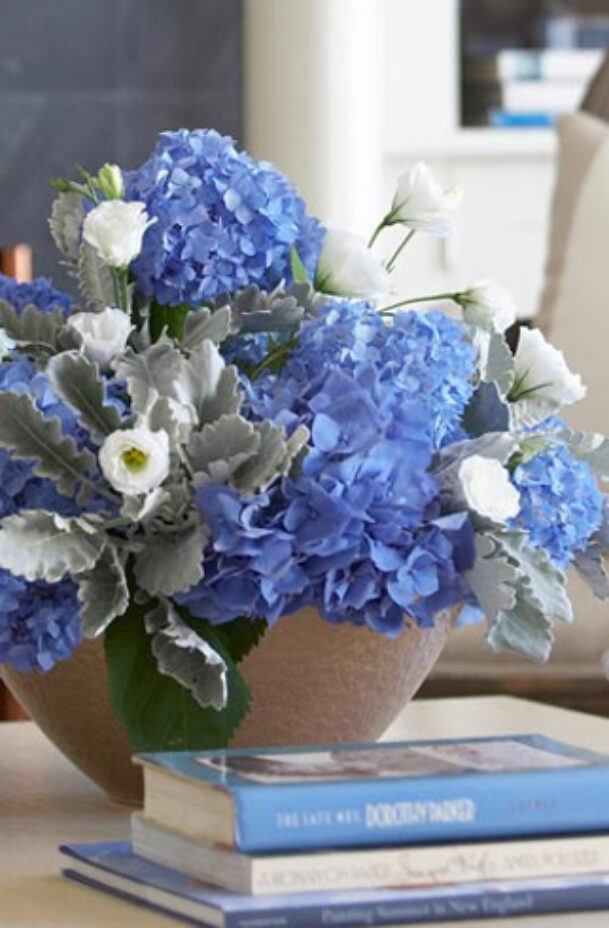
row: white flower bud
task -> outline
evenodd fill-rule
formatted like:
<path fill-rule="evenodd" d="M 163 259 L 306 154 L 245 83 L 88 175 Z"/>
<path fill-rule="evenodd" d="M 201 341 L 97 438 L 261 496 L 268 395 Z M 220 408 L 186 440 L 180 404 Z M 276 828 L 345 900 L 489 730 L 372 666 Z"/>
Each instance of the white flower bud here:
<path fill-rule="evenodd" d="M 387 293 L 390 287 L 390 279 L 388 273 L 363 240 L 356 234 L 340 229 L 329 229 L 326 233 L 316 272 L 315 288 L 326 293 L 358 299 L 379 299 Z"/>
<path fill-rule="evenodd" d="M 130 334 L 134 327 L 131 323 L 128 315 L 120 309 L 110 307 L 98 313 L 88 312 L 80 312 L 69 317 L 67 325 L 79 333 L 82 340 L 82 351 L 90 360 L 96 362 L 102 370 L 107 368 L 115 357 L 124 351 Z"/>
<path fill-rule="evenodd" d="M 97 252 L 102 261 L 110 267 L 121 268 L 127 267 L 141 252 L 143 235 L 148 227 L 154 223 L 156 219 L 149 219 L 143 202 L 135 201 L 127 202 L 116 199 L 102 202 L 86 215 L 83 226 L 83 237 Z"/>
<path fill-rule="evenodd" d="M 462 493 L 468 507 L 479 515 L 501 525 L 518 514 L 520 507 L 520 499 L 518 491 L 510 481 L 508 472 L 498 460 L 477 455 L 472 455 L 464 460 L 460 465 L 458 473 Z"/>
<path fill-rule="evenodd" d="M 102 166 L 98 173 L 98 180 L 103 193 L 107 199 L 119 199 L 123 197 L 124 193 L 124 186 L 122 172 L 119 166 L 115 164 L 107 163 Z"/>
<path fill-rule="evenodd" d="M 462 199 L 461 188 L 443 189 L 433 175 L 432 171 L 425 163 L 419 162 L 399 177 L 390 213 L 387 219 L 387 225 L 401 223 L 414 230 L 441 237 L 447 236 L 453 229 L 456 210 Z"/>
<path fill-rule="evenodd" d="M 510 398 L 514 400 L 530 398 L 545 400 L 561 405 L 574 403 L 582 399 L 586 393 L 586 389 L 579 375 L 572 372 L 569 368 L 562 352 L 550 344 L 539 330 L 522 328 L 520 332 L 519 341 L 515 357 L 515 379 Z"/>
<path fill-rule="evenodd" d="M 491 282 L 481 281 L 457 295 L 457 301 L 463 308 L 466 321 L 489 328 L 493 328 L 498 332 L 502 333 L 512 326 L 516 320 L 516 305 L 511 295 L 502 287 Z"/>
<path fill-rule="evenodd" d="M 99 452 L 100 466 L 105 477 L 115 490 L 127 496 L 145 494 L 161 484 L 169 474 L 169 438 L 165 431 L 151 431 L 144 427 L 114 431 L 106 439 Z"/>

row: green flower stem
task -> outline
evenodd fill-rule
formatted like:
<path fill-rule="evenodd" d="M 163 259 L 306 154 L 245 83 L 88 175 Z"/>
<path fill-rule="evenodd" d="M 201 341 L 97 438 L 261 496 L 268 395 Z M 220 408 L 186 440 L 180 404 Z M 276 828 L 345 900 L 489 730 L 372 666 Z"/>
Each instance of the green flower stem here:
<path fill-rule="evenodd" d="M 418 303 L 445 300 L 452 300 L 456 302 L 460 294 L 453 292 L 449 292 L 407 299 L 385 307 L 378 312 L 382 315 L 391 313 L 397 309 L 404 306 Z"/>
<path fill-rule="evenodd" d="M 379 235 L 385 227 L 387 223 L 386 222 L 387 217 L 385 217 L 377 226 L 372 234 L 368 243 L 368 248 L 372 248 Z"/>
<path fill-rule="evenodd" d="M 400 254 L 412 239 L 417 230 L 411 229 L 407 234 L 390 259 L 386 266 L 388 272 L 392 271 Z"/>
<path fill-rule="evenodd" d="M 121 309 L 129 315 L 131 309 L 130 305 L 128 287 L 128 268 L 111 268 L 111 272 L 116 306 Z"/>
<path fill-rule="evenodd" d="M 269 353 L 252 371 L 249 378 L 253 381 L 259 377 L 261 373 L 277 361 L 282 359 L 286 355 L 287 355 L 293 346 L 289 341 L 278 346 Z"/>

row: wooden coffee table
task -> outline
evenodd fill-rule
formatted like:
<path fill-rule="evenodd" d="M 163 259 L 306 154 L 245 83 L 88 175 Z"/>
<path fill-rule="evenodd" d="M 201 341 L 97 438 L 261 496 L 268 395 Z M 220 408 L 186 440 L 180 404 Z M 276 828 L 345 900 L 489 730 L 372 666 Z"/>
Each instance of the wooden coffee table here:
<path fill-rule="evenodd" d="M 61 861 L 56 845 L 64 842 L 118 840 L 129 835 L 129 809 L 112 804 L 105 796 L 59 754 L 31 722 L 9 722 L 0 725 L 0 928 L 145 928 L 168 928 L 179 923 L 64 881 L 59 875 Z M 414 701 L 385 735 L 389 739 L 475 736 L 541 732 L 583 747 L 609 752 L 609 720 L 508 697 L 477 697 L 469 698 Z M 470 922 L 450 922 L 450 926 L 536 928 L 546 926 L 588 928 L 608 928 L 609 912 Z"/>

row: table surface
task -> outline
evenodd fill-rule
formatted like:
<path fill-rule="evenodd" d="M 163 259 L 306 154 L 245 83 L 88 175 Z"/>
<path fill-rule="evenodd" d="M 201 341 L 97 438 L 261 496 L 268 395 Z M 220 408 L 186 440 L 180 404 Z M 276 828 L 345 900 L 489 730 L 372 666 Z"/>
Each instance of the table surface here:
<path fill-rule="evenodd" d="M 111 803 L 98 789 L 64 759 L 31 722 L 1 723 L 0 729 L 0 928 L 168 928 L 181 923 L 155 915 L 88 889 L 67 883 L 59 875 L 60 861 L 56 846 L 62 842 L 116 840 L 127 837 L 129 809 Z M 408 707 L 386 733 L 385 739 L 477 736 L 541 732 L 580 746 L 609 752 L 609 721 L 509 697 L 477 697 L 473 698 L 416 701 Z M 578 925 L 577 928 L 607 928 L 609 917 L 607 912 L 468 922 L 450 922 L 450 926 L 540 928 Z"/>

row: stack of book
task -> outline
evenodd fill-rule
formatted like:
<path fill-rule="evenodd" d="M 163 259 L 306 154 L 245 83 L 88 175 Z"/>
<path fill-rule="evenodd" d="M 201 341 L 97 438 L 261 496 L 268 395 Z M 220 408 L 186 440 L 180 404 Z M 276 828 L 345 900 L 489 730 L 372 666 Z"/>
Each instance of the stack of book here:
<path fill-rule="evenodd" d="M 536 734 L 510 737 L 309 748 L 144 755 L 145 807 L 132 818 L 132 842 L 63 846 L 69 861 L 63 873 L 70 879 L 197 924 L 237 928 L 311 928 L 326 926 L 408 925 L 429 922 L 609 908 L 609 757 L 571 747 Z"/>
<path fill-rule="evenodd" d="M 463 120 L 466 125 L 488 125 L 503 127 L 544 127 L 552 124 L 558 115 L 575 109 L 580 105 L 590 79 L 601 64 L 603 53 L 600 49 L 575 49 L 505 49 L 492 56 L 466 56 L 463 65 Z"/>

